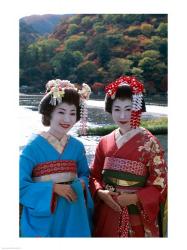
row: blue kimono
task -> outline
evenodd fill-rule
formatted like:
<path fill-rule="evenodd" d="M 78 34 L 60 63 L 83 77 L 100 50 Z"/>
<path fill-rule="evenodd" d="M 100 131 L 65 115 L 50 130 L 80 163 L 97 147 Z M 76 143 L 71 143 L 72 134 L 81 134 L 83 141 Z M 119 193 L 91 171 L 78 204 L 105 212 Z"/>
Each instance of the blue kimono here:
<path fill-rule="evenodd" d="M 88 182 L 89 170 L 83 144 L 78 140 L 70 135 L 61 153 L 54 146 L 50 141 L 41 135 L 34 135 L 21 153 L 20 158 L 20 202 L 23 206 L 21 218 L 21 237 L 91 237 L 91 221 L 93 206 L 93 204 L 88 187 Z M 77 195 L 77 200 L 72 202 L 69 201 L 63 197 L 59 196 L 53 192 L 54 183 L 69 183 Z M 85 190 L 82 189 L 81 178 L 85 184 Z"/>

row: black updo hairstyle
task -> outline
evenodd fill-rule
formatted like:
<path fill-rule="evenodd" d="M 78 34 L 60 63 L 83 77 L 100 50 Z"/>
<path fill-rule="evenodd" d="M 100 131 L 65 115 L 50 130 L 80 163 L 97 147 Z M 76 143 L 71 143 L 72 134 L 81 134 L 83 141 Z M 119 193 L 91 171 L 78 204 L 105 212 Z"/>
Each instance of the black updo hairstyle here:
<path fill-rule="evenodd" d="M 49 92 L 44 96 L 40 102 L 38 109 L 39 113 L 42 114 L 42 124 L 45 126 L 50 126 L 51 115 L 54 110 L 58 105 L 58 104 L 55 106 L 50 104 L 52 94 Z M 64 95 L 62 98 L 62 103 L 66 103 L 70 105 L 73 105 L 73 103 L 76 107 L 77 114 L 76 121 L 79 121 L 80 119 L 80 97 L 78 93 L 75 89 L 68 88 L 64 90 Z"/>
<path fill-rule="evenodd" d="M 128 84 L 124 84 L 119 86 L 118 86 L 117 90 L 115 94 L 115 98 L 113 99 L 109 96 L 106 95 L 105 100 L 105 111 L 111 114 L 112 112 L 112 108 L 113 102 L 117 99 L 124 100 L 128 99 L 132 101 L 132 96 L 133 94 L 131 89 L 129 85 Z M 144 103 L 144 99 L 143 97 L 142 103 L 142 107 L 141 111 L 144 112 L 146 111 L 145 102 Z"/>

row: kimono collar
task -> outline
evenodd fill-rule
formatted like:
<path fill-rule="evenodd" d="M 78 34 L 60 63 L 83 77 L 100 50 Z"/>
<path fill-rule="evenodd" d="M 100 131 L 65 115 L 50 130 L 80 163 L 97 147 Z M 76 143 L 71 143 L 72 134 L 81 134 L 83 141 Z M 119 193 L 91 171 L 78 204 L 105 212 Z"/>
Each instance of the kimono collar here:
<path fill-rule="evenodd" d="M 41 131 L 41 136 L 43 136 L 56 150 L 60 153 L 62 153 L 64 150 L 66 144 L 69 138 L 69 135 L 65 134 L 62 138 L 63 139 L 59 140 L 48 132 L 43 131 L 42 133 Z"/>
<path fill-rule="evenodd" d="M 134 136 L 143 130 L 141 129 L 143 128 L 137 127 L 136 129 L 132 129 L 123 135 L 122 136 L 119 130 L 119 128 L 115 130 L 115 136 L 116 144 L 119 150 L 119 148 L 120 148 Z"/>

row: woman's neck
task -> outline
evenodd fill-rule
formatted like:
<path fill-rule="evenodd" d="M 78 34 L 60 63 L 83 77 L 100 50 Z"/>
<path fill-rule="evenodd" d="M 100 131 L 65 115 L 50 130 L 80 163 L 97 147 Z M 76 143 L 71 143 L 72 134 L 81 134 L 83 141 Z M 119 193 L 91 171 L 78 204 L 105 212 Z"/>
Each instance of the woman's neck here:
<path fill-rule="evenodd" d="M 121 135 L 123 135 L 132 130 L 132 128 L 130 127 L 126 128 L 122 128 L 124 129 L 122 131 L 121 128 L 119 128 L 119 131 Z"/>
<path fill-rule="evenodd" d="M 49 128 L 48 133 L 54 137 L 58 140 L 60 141 L 64 136 L 66 134 L 60 134 L 55 131 L 51 129 L 50 130 Z"/>

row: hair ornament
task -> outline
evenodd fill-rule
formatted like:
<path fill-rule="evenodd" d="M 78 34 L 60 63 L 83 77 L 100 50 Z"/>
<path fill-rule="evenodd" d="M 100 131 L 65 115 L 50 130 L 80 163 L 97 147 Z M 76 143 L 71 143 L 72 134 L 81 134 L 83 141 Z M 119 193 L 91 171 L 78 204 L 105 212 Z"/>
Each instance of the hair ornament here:
<path fill-rule="evenodd" d="M 46 93 L 49 93 L 49 91 L 51 95 L 51 99 L 50 104 L 54 106 L 55 106 L 61 103 L 64 96 L 64 90 L 69 88 L 77 90 L 74 84 L 70 83 L 70 81 L 66 80 L 54 79 L 56 80 L 51 80 L 47 82 L 46 87 Z"/>
<path fill-rule="evenodd" d="M 89 87 L 90 86 L 85 83 L 82 84 L 82 89 L 77 92 L 80 94 L 82 100 L 88 100 L 91 93 L 91 88 Z"/>
<path fill-rule="evenodd" d="M 142 107 L 143 95 L 144 88 L 143 84 L 139 81 L 133 76 L 122 76 L 116 80 L 105 87 L 105 91 L 107 96 L 111 97 L 111 99 L 115 99 L 115 95 L 119 86 L 125 85 L 129 85 L 131 89 L 132 93 L 132 104 L 131 119 L 130 124 L 131 122 L 131 127 L 134 128 L 138 127 L 140 125 L 141 111 Z"/>
<path fill-rule="evenodd" d="M 87 133 L 87 129 L 88 129 L 87 125 L 88 115 L 88 111 L 87 107 L 86 100 L 88 100 L 91 93 L 91 89 L 87 84 L 83 83 L 82 85 L 82 89 L 77 92 L 80 94 L 81 100 L 80 104 L 81 110 L 80 129 L 79 131 L 80 135 L 86 135 Z"/>

